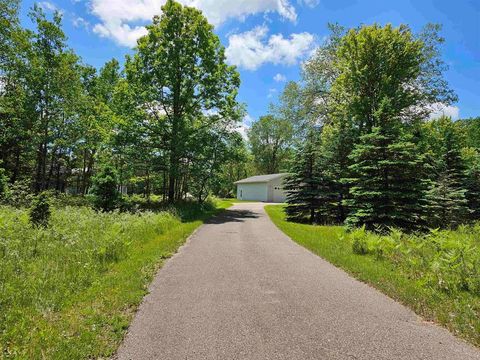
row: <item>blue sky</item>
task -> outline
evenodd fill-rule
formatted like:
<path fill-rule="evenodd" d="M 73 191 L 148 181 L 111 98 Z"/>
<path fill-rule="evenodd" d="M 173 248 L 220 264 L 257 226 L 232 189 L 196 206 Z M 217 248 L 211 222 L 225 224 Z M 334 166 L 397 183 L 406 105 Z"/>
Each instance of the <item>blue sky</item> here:
<path fill-rule="evenodd" d="M 239 100 L 246 103 L 249 117 L 245 120 L 246 124 L 267 112 L 269 103 L 275 100 L 287 80 L 299 80 L 301 62 L 307 58 L 328 33 L 327 24 L 336 22 L 346 27 L 355 27 L 361 24 L 409 24 L 414 31 L 419 31 L 428 22 L 441 23 L 446 41 L 442 49 L 443 58 L 449 66 L 446 78 L 459 97 L 458 104 L 443 110 L 449 115 L 462 118 L 480 115 L 480 0 L 400 0 L 396 1 L 382 0 L 181 0 L 181 2 L 200 8 L 215 26 L 215 30 L 226 48 L 229 61 L 237 65 L 242 79 Z M 50 0 L 38 2 L 49 12 L 56 8 L 64 13 L 64 29 L 69 39 L 70 46 L 82 57 L 84 62 L 99 67 L 113 57 L 123 62 L 125 54 L 130 53 L 137 37 L 144 33 L 143 25 L 155 14 L 159 13 L 164 0 Z M 27 14 L 34 1 L 26 0 L 22 3 L 22 21 L 25 26 L 31 26 Z"/>

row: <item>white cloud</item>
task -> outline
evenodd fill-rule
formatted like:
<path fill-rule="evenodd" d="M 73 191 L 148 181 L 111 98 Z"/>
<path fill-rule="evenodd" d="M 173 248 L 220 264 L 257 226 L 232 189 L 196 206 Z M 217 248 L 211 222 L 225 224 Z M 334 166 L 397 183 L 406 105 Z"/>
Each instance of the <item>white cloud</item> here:
<path fill-rule="evenodd" d="M 63 14 L 63 11 L 54 4 L 48 1 L 43 1 L 38 3 L 40 7 L 46 11 L 54 12 L 57 11 L 62 14 Z"/>
<path fill-rule="evenodd" d="M 275 34 L 267 38 L 268 28 L 264 25 L 243 33 L 230 35 L 228 39 L 229 43 L 226 52 L 227 59 L 230 63 L 253 71 L 265 63 L 289 65 L 293 65 L 310 52 L 314 44 L 314 36 L 307 32 L 291 34 L 289 38 L 285 38 L 280 34 Z"/>
<path fill-rule="evenodd" d="M 457 106 L 453 106 L 447 105 L 440 103 L 436 103 L 431 106 L 432 111 L 430 114 L 430 119 L 434 119 L 438 118 L 442 116 L 446 116 L 450 117 L 454 120 L 457 120 L 459 117 L 459 109 Z"/>
<path fill-rule="evenodd" d="M 88 29 L 90 24 L 89 23 L 88 21 L 81 17 L 75 17 L 72 19 L 72 23 L 75 28 L 83 27 L 86 29 Z"/>
<path fill-rule="evenodd" d="M 316 7 L 319 3 L 321 1 L 317 0 L 297 0 L 297 1 L 300 5 L 304 5 L 312 8 Z"/>
<path fill-rule="evenodd" d="M 107 25 L 101 24 L 97 24 L 93 27 L 93 31 L 101 37 L 110 38 L 114 39 L 118 44 L 123 45 L 130 47 L 136 47 L 137 39 L 147 34 L 146 28 L 142 26 L 138 26 L 132 27 L 125 23 L 112 23 Z"/>
<path fill-rule="evenodd" d="M 98 17 L 100 22 L 94 26 L 94 31 L 101 36 L 111 38 L 119 44 L 131 47 L 136 44 L 136 39 L 145 33 L 143 26 L 139 26 L 137 22 L 146 22 L 151 20 L 153 16 L 161 13 L 161 8 L 167 0 L 91 0 L 90 7 L 92 14 Z M 212 24 L 217 26 L 230 19 L 234 18 L 243 20 L 250 15 L 261 13 L 277 13 L 283 18 L 293 22 L 297 19 L 296 9 L 291 5 L 290 0 L 244 0 L 240 1 L 224 0 L 179 0 L 182 4 L 195 7 L 201 10 Z"/>
<path fill-rule="evenodd" d="M 254 121 L 252 117 L 248 114 L 246 114 L 243 119 L 241 124 L 237 127 L 236 131 L 241 134 L 242 137 L 246 140 L 248 140 L 248 131 L 251 127 L 251 126 Z"/>
<path fill-rule="evenodd" d="M 276 88 L 270 88 L 268 93 L 267 98 L 273 98 L 274 96 L 278 91 Z"/>
<path fill-rule="evenodd" d="M 286 81 L 286 77 L 282 74 L 278 73 L 273 77 L 274 81 L 279 82 L 284 82 Z"/>

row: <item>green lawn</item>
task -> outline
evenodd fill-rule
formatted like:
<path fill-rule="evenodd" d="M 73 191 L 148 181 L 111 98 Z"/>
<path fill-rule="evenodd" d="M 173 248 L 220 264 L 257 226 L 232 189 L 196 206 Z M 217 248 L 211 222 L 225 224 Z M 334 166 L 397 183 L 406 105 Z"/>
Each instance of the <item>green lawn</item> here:
<path fill-rule="evenodd" d="M 404 264 L 398 263 L 372 255 L 358 255 L 352 252 L 352 242 L 340 226 L 319 226 L 286 222 L 282 205 L 268 205 L 265 209 L 273 222 L 285 233 L 296 242 L 335 265 L 343 269 L 358 279 L 372 285 L 389 296 L 408 306 L 426 319 L 435 321 L 445 326 L 451 331 L 478 346 L 480 345 L 480 295 L 465 291 L 445 291 L 429 285 L 428 279 L 423 278 L 423 274 L 418 276 L 407 270 Z"/>
<path fill-rule="evenodd" d="M 184 205 L 167 212 L 133 214 L 125 213 L 100 214 L 86 207 L 54 208 L 50 228 L 37 230 L 29 225 L 27 211 L 0 206 L 0 359 L 80 359 L 109 357 L 116 349 L 121 341 L 138 305 L 147 292 L 147 287 L 155 273 L 165 260 L 175 253 L 189 235 L 209 217 L 232 204 L 230 200 L 216 201 L 216 208 L 202 208 L 192 205 Z"/>

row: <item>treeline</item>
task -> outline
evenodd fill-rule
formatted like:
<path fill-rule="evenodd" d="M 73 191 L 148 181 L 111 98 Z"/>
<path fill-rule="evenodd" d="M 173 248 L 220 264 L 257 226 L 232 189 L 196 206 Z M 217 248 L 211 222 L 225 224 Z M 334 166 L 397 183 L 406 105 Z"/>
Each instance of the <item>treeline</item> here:
<path fill-rule="evenodd" d="M 225 63 L 224 48 L 201 12 L 169 0 L 162 9 L 162 16 L 154 18 L 147 35 L 140 39 L 133 55 L 126 58 L 123 68 L 115 58 L 108 62 L 99 70 L 84 63 L 67 44 L 67 38 L 62 30 L 61 15 L 58 11 L 50 17 L 37 4 L 29 11 L 34 30 L 23 29 L 18 18 L 20 0 L 0 0 L 0 170 L 12 189 L 22 187 L 38 193 L 47 190 L 84 195 L 91 190 L 93 177 L 103 166 L 113 167 L 119 191 L 149 196 L 155 194 L 170 202 L 189 197 L 203 201 L 210 192 L 225 196 L 233 192 L 232 182 L 247 175 L 243 160 L 248 156 L 243 139 L 234 129 L 243 115 L 243 109 L 236 99 L 240 80 L 236 69 Z"/>
<path fill-rule="evenodd" d="M 439 34 L 440 26 L 428 25 L 420 34 L 414 34 L 408 26 L 403 25 L 399 27 L 372 25 L 346 30 L 338 26 L 331 26 L 331 36 L 303 66 L 302 82 L 288 84 L 278 103 L 272 108 L 271 117 L 280 124 L 279 129 L 287 128 L 299 137 L 287 135 L 288 150 L 278 147 L 276 154 L 283 154 L 284 167 L 289 168 L 291 173 L 286 183 L 288 205 L 285 210 L 290 220 L 318 223 L 344 223 L 351 227 L 364 226 L 370 230 L 380 230 L 392 227 L 413 231 L 434 227 L 453 227 L 480 217 L 479 195 L 480 183 L 480 118 L 457 121 L 445 116 L 432 120 L 432 113 L 455 102 L 457 98 L 442 76 L 447 67 L 441 59 L 439 48 L 443 41 Z M 249 135 L 254 142 L 260 132 L 252 128 L 257 133 Z M 268 120 L 263 118 L 256 127 L 260 127 Z"/>

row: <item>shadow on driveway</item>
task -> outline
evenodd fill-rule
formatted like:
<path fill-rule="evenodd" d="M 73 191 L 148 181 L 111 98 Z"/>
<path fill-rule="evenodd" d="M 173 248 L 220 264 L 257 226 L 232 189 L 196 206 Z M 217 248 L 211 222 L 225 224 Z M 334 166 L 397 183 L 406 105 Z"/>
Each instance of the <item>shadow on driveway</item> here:
<path fill-rule="evenodd" d="M 259 215 L 249 210 L 227 210 L 216 216 L 205 221 L 205 224 L 221 224 L 231 222 L 243 222 L 249 218 L 258 218 Z"/>

